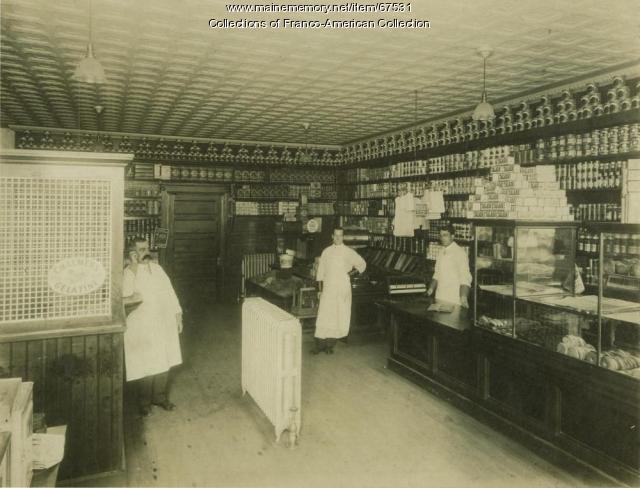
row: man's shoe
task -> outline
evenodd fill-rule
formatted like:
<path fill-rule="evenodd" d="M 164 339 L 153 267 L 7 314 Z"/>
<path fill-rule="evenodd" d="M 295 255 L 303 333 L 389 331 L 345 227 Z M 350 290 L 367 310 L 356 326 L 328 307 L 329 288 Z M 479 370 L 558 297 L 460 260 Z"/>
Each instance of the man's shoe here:
<path fill-rule="evenodd" d="M 326 352 L 326 340 L 322 339 L 314 338 L 314 347 L 311 351 L 312 354 L 316 355 L 324 351 Z"/>
<path fill-rule="evenodd" d="M 146 417 L 150 416 L 151 412 L 151 407 L 147 406 L 143 406 L 145 407 L 140 407 L 139 412 L 141 417 Z"/>
<path fill-rule="evenodd" d="M 168 411 L 172 411 L 176 409 L 176 405 L 173 403 L 167 400 L 164 401 L 159 403 L 153 403 L 158 406 L 159 406 L 165 410 Z"/>

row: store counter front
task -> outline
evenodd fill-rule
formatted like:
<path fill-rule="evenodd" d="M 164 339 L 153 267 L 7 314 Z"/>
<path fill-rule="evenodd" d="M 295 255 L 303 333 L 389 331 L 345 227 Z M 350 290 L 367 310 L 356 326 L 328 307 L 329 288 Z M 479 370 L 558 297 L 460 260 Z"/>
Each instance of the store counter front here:
<path fill-rule="evenodd" d="M 638 437 L 640 389 L 635 378 L 537 346 L 525 340 L 517 340 L 473 324 L 472 311 L 458 306 L 445 307 L 448 311 L 433 311 L 433 301 L 426 297 L 407 301 L 379 300 L 389 318 L 390 350 L 387 367 L 482 421 L 520 441 L 539 454 L 570 466 L 589 465 L 627 483 L 636 484 L 638 480 L 640 438 Z"/>
<path fill-rule="evenodd" d="M 390 355 L 387 366 L 398 373 L 411 375 L 416 373 L 463 391 L 472 391 L 476 384 L 476 366 L 472 351 L 472 322 L 469 309 L 456 305 L 443 302 L 437 302 L 429 298 L 424 297 L 412 300 L 386 300 L 379 303 L 390 313 Z"/>

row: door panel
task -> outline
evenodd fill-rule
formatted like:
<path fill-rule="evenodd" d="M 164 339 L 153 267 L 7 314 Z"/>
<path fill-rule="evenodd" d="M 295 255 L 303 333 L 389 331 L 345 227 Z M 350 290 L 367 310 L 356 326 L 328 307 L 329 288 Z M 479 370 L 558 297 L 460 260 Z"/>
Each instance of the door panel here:
<path fill-rule="evenodd" d="M 216 233 L 218 221 L 214 222 L 210 220 L 204 220 L 199 216 L 197 220 L 183 214 L 174 214 L 174 232 L 176 233 L 176 237 L 179 237 L 181 233 Z"/>
<path fill-rule="evenodd" d="M 223 195 L 219 193 L 211 193 L 198 190 L 174 190 L 169 188 L 166 195 L 167 201 L 166 209 L 170 236 L 165 261 L 167 270 L 183 308 L 197 308 L 216 299 L 218 280 L 217 272 L 220 253 L 221 234 L 223 230 L 222 215 Z"/>

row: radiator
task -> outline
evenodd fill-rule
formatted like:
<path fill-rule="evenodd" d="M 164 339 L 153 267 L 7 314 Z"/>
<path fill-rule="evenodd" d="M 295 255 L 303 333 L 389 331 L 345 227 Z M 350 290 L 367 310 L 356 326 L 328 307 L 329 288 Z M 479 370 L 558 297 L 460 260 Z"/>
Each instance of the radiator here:
<path fill-rule="evenodd" d="M 275 430 L 276 442 L 278 442 L 282 433 L 287 429 L 291 448 L 296 443 L 301 423 L 301 329 L 299 320 L 290 314 L 261 298 L 246 298 L 242 307 L 242 371 L 241 376 L 243 394 L 249 393 L 252 398 L 274 426 Z"/>
<path fill-rule="evenodd" d="M 275 253 L 260 253 L 256 254 L 247 254 L 243 255 L 241 267 L 241 286 L 240 295 L 242 299 L 246 296 L 246 291 L 245 280 L 270 271 L 272 265 L 275 261 Z"/>

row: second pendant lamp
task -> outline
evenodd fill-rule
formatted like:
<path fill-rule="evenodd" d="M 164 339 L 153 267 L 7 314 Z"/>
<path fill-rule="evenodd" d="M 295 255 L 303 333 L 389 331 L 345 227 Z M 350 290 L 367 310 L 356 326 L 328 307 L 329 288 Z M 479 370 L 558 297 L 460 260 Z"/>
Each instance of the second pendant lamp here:
<path fill-rule="evenodd" d="M 486 59 L 491 56 L 493 50 L 487 49 L 483 49 L 479 51 L 479 55 L 483 58 L 483 88 L 481 100 L 473 112 L 472 119 L 476 121 L 484 121 L 493 120 L 495 117 L 495 113 L 492 105 L 487 101 L 486 88 Z"/>

